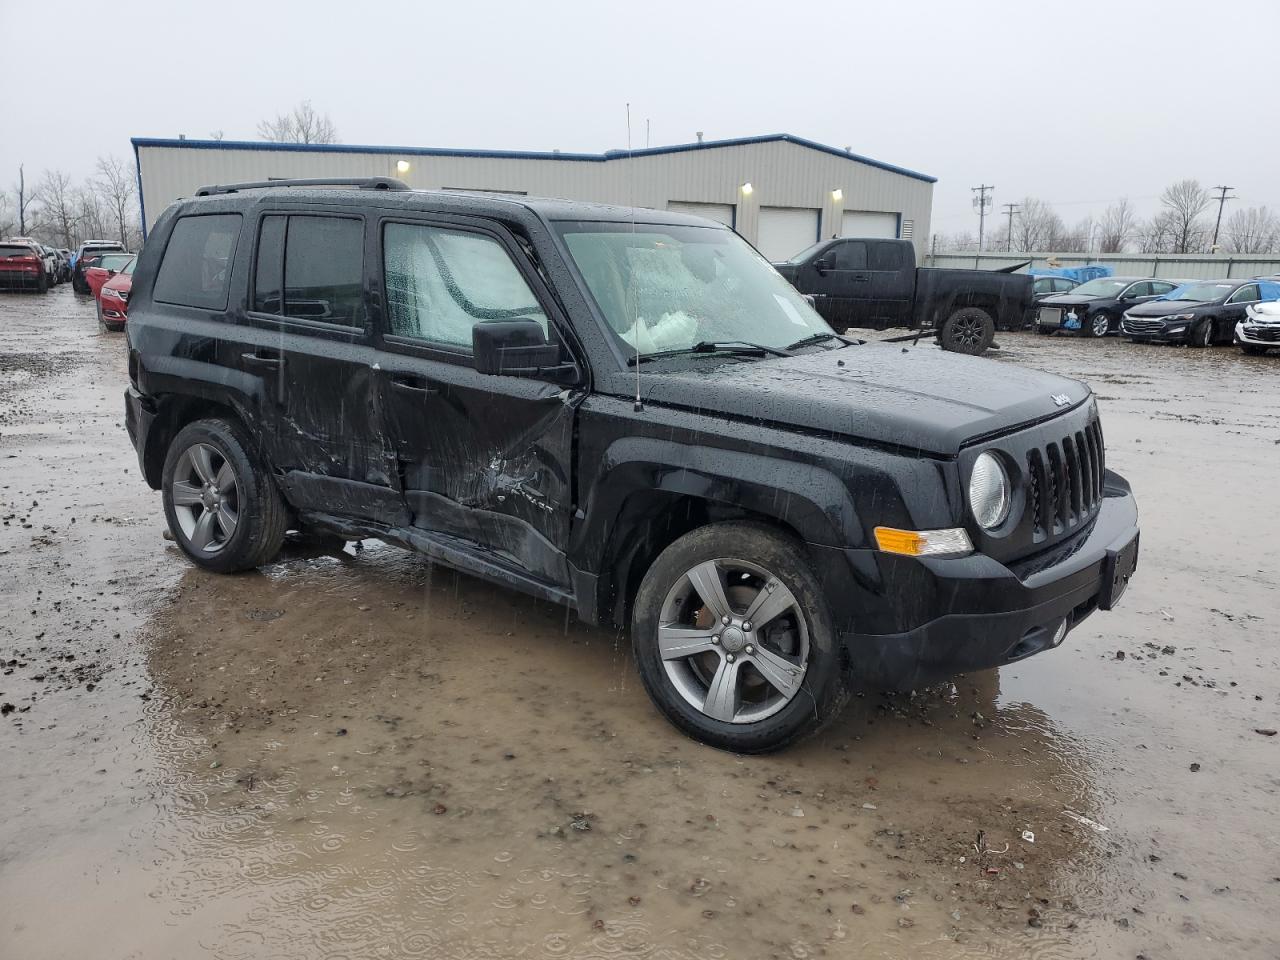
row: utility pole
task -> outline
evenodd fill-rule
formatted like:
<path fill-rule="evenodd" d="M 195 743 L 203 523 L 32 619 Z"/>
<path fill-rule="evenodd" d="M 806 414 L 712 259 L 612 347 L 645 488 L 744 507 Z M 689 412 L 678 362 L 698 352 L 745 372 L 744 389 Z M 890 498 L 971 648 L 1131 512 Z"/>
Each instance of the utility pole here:
<path fill-rule="evenodd" d="M 19 172 L 19 186 L 18 201 L 19 223 L 19 236 L 27 236 L 25 216 L 26 204 L 25 189 L 24 166 L 20 163 Z"/>
<path fill-rule="evenodd" d="M 1217 246 L 1223 211 L 1226 201 L 1230 199 L 1237 199 L 1234 196 L 1228 197 L 1226 193 L 1234 187 L 1227 186 L 1216 186 L 1211 189 L 1220 192 L 1219 201 L 1219 209 L 1212 240 L 1210 252 L 1215 252 Z"/>
<path fill-rule="evenodd" d="M 1008 232 L 1007 237 L 1006 252 L 1010 252 L 1012 248 L 1012 236 L 1014 216 L 1019 206 L 1016 202 L 1003 205 L 1006 210 L 1008 218 Z"/>
<path fill-rule="evenodd" d="M 994 185 L 982 185 L 970 189 L 977 195 L 973 199 L 974 207 L 979 211 L 980 222 L 977 252 L 980 254 L 983 248 L 983 243 L 986 213 L 992 202 L 989 192 L 994 190 Z"/>

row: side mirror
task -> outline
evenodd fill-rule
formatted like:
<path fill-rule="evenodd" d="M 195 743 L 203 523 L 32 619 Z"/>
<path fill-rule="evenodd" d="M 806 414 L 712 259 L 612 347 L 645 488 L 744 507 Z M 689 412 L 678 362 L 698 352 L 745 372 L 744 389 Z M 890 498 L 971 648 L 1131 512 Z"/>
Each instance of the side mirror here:
<path fill-rule="evenodd" d="M 575 365 L 560 363 L 560 346 L 546 341 L 542 324 L 528 317 L 509 320 L 483 321 L 473 326 L 473 362 L 477 372 L 484 374 L 531 378 L 543 378 L 559 382 L 576 372 Z"/>
<path fill-rule="evenodd" d="M 117 271 L 113 269 L 109 269 L 108 272 L 108 277 L 114 277 L 117 273 Z"/>
<path fill-rule="evenodd" d="M 834 268 L 831 260 L 827 258 L 819 258 L 812 263 L 815 270 L 819 275 L 824 276 Z"/>

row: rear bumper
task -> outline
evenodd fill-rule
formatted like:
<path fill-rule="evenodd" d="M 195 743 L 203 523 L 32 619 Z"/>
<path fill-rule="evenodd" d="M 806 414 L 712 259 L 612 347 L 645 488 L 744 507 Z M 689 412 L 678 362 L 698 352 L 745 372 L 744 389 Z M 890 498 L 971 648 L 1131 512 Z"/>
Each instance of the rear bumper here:
<path fill-rule="evenodd" d="M 125 421 L 127 432 L 136 452 L 140 468 L 149 485 L 158 490 L 158 478 L 153 478 L 147 475 L 146 452 L 150 433 L 156 417 L 153 401 L 130 386 L 125 393 Z"/>
<path fill-rule="evenodd" d="M 1006 566 L 982 554 L 956 559 L 914 560 L 875 553 L 885 600 L 916 622 L 907 629 L 892 633 L 860 632 L 859 621 L 882 619 L 833 603 L 837 631 L 857 679 L 873 686 L 906 690 L 962 673 L 1011 663 L 1059 645 L 1069 631 L 1098 609 L 1110 609 L 1119 598 L 1137 561 L 1137 508 L 1128 484 L 1119 475 L 1107 472 L 1103 505 L 1089 527 L 1074 537 L 1036 556 Z M 850 562 L 865 572 L 867 557 L 849 558 Z M 854 555 L 871 551 L 843 551 Z"/>

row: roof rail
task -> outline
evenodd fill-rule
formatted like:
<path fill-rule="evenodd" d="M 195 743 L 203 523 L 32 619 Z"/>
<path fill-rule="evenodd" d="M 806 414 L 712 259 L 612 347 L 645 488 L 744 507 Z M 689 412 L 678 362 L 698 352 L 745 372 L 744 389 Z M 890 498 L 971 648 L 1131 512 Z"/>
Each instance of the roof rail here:
<path fill-rule="evenodd" d="M 244 190 L 283 187 L 339 186 L 354 187 L 358 189 L 407 191 L 411 189 L 407 184 L 397 178 L 387 177 L 370 177 L 366 178 L 327 178 L 285 179 L 209 185 L 198 188 L 194 196 L 198 197 L 234 193 Z"/>

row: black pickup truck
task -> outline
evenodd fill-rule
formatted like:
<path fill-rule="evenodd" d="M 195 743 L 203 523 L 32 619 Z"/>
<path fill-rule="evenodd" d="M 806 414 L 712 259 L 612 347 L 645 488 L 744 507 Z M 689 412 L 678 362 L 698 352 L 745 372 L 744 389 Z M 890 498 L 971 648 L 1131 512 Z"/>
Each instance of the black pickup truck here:
<path fill-rule="evenodd" d="M 777 749 L 834 717 L 854 684 L 903 689 L 1052 650 L 1093 611 L 1112 608 L 1137 564 L 1137 510 L 1127 482 L 1107 468 L 1097 403 L 1086 384 L 1004 363 L 866 343 L 838 335 L 742 238 L 723 226 L 682 214 L 551 200 L 416 191 L 379 178 L 312 190 L 310 180 L 206 187 L 162 214 L 138 259 L 129 305 L 126 422 L 147 484 L 156 489 L 175 544 L 200 568 L 228 573 L 274 562 L 288 530 L 348 539 L 374 537 L 421 553 L 430 561 L 570 607 L 582 621 L 629 631 L 642 682 L 656 704 L 683 732 L 714 746 L 746 753 Z M 539 671 L 538 638 L 456 637 L 524 658 L 508 678 L 516 696 Z M 367 628 L 374 637 L 404 629 L 373 612 Z"/>
<path fill-rule="evenodd" d="M 851 327 L 885 328 L 890 327 L 932 328 L 942 349 L 974 355 L 983 353 L 991 344 L 996 329 L 1022 329 L 1033 303 L 1033 279 L 1029 276 L 995 271 L 917 268 L 911 241 L 886 239 L 841 238 L 818 242 L 785 262 L 773 266 L 802 293 L 812 297 L 816 310 L 840 333 Z"/>

